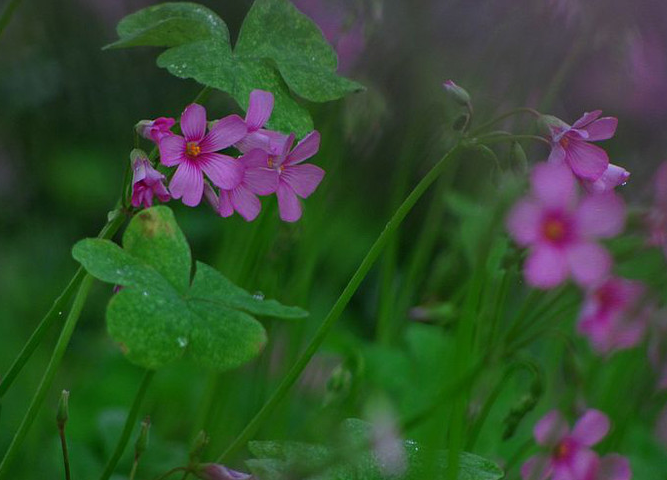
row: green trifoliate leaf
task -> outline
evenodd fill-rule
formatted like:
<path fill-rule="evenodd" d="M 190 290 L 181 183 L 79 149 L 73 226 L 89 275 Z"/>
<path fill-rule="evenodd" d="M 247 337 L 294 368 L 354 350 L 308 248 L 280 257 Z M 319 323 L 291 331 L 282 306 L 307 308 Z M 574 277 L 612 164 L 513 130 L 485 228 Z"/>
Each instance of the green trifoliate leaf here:
<path fill-rule="evenodd" d="M 123 237 L 124 249 L 108 240 L 84 239 L 74 246 L 73 255 L 91 275 L 104 281 L 122 286 L 122 290 L 113 296 L 107 308 L 107 324 L 110 335 L 118 342 L 129 360 L 143 367 L 155 369 L 186 355 L 202 366 L 222 370 L 234 368 L 250 360 L 260 353 L 266 341 L 266 333 L 263 326 L 251 314 L 288 318 L 297 318 L 307 315 L 301 308 L 284 306 L 274 300 L 264 300 L 251 294 L 235 285 L 214 269 L 202 263 L 198 263 L 194 283 L 190 283 L 191 256 L 189 247 L 169 208 L 164 205 L 141 211 L 130 223 Z"/>

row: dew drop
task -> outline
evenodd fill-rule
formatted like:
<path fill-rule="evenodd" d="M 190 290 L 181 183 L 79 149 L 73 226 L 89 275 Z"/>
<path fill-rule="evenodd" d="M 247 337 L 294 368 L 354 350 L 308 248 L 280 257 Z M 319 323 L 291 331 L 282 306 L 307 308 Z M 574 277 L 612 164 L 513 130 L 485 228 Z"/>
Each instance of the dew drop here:
<path fill-rule="evenodd" d="M 253 294 L 253 298 L 256 300 L 264 300 L 265 296 L 264 295 L 261 291 L 258 291 Z"/>
<path fill-rule="evenodd" d="M 142 294 L 144 297 L 148 297 L 149 295 L 149 293 L 145 291 L 143 292 L 142 293 Z"/>
<path fill-rule="evenodd" d="M 61 312 L 60 310 L 58 313 L 59 316 L 62 316 L 63 314 L 62 310 Z"/>
<path fill-rule="evenodd" d="M 178 337 L 177 340 L 179 347 L 184 348 L 188 345 L 188 340 L 184 337 Z"/>

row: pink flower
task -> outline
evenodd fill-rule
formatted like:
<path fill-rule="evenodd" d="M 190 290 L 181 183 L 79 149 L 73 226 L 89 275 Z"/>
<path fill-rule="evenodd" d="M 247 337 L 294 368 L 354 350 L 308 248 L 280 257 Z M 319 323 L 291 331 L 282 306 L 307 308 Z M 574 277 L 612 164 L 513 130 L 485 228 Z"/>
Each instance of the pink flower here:
<path fill-rule="evenodd" d="M 548 117 L 547 121 L 551 134 L 552 149 L 548 161 L 556 163 L 566 163 L 577 177 L 583 180 L 594 182 L 600 178 L 607 170 L 609 163 L 609 158 L 603 149 L 587 142 L 604 140 L 612 137 L 617 127 L 618 120 L 613 117 L 600 118 L 601 110 L 587 112 L 571 126 L 554 117 Z"/>
<path fill-rule="evenodd" d="M 232 189 L 221 189 L 217 207 L 218 213 L 224 217 L 229 217 L 236 211 L 247 221 L 253 221 L 258 215 L 261 209 L 261 204 L 256 195 L 268 195 L 274 193 L 278 186 L 278 172 L 274 169 L 268 168 L 268 154 L 262 150 L 256 149 L 240 157 L 239 162 L 244 166 L 244 170 L 241 182 Z"/>
<path fill-rule="evenodd" d="M 630 176 L 630 172 L 619 166 L 610 163 L 601 177 L 594 181 L 582 181 L 582 185 L 588 192 L 595 193 L 603 193 L 612 190 L 616 187 L 625 184 L 628 180 Z"/>
<path fill-rule="evenodd" d="M 270 154 L 277 156 L 281 153 L 288 136 L 281 133 L 269 130 L 263 128 L 269 119 L 273 109 L 274 103 L 274 98 L 272 93 L 260 90 L 253 90 L 250 95 L 248 107 L 246 114 L 245 121 L 248 131 L 247 135 L 234 145 L 242 152 L 246 153 L 258 148 L 263 150 Z"/>
<path fill-rule="evenodd" d="M 153 202 L 153 196 L 156 195 L 161 202 L 167 202 L 171 197 L 164 184 L 165 176 L 153 168 L 145 153 L 139 150 L 133 150 L 131 155 L 133 163 L 132 202 L 133 207 L 138 208 L 142 205 L 146 208 L 152 207 Z"/>
<path fill-rule="evenodd" d="M 173 135 L 171 129 L 175 123 L 174 118 L 160 117 L 154 120 L 143 120 L 137 123 L 135 127 L 136 130 L 139 135 L 146 139 L 151 140 L 158 145 L 162 137 Z"/>
<path fill-rule="evenodd" d="M 534 436 L 538 444 L 549 449 L 548 454 L 539 454 L 528 459 L 521 468 L 521 475 L 524 480 L 545 480 L 551 478 L 555 480 L 594 480 L 591 476 L 596 472 L 598 459 L 596 454 L 589 448 L 597 443 L 608 433 L 610 426 L 607 416 L 603 413 L 593 409 L 588 409 L 576 423 L 571 433 L 566 421 L 558 411 L 552 411 L 545 415 L 536 425 L 534 429 Z"/>
<path fill-rule="evenodd" d="M 206 110 L 198 104 L 191 104 L 184 111 L 181 117 L 181 127 L 184 137 L 177 135 L 163 137 L 159 143 L 161 162 L 167 166 L 179 165 L 169 185 L 172 197 L 177 199 L 182 197 L 183 203 L 189 206 L 195 206 L 200 203 L 204 188 L 204 174 L 218 187 L 228 189 L 233 188 L 241 182 L 243 175 L 243 166 L 233 158 L 216 152 L 234 144 L 246 135 L 247 129 L 244 121 L 238 115 L 231 115 L 219 120 L 206 134 Z"/>
<path fill-rule="evenodd" d="M 645 289 L 641 282 L 628 280 L 620 278 L 610 278 L 588 292 L 578 321 L 578 331 L 582 334 L 588 336 L 595 350 L 599 353 L 604 354 L 619 350 L 633 347 L 640 341 L 646 329 L 647 323 L 647 310 L 639 311 L 637 303 L 644 293 Z"/>
<path fill-rule="evenodd" d="M 589 471 L 581 480 L 630 480 L 632 476 L 629 461 L 624 457 L 617 454 L 610 454 L 600 459 L 598 458 L 593 462 Z"/>
<path fill-rule="evenodd" d="M 281 155 L 277 157 L 269 156 L 268 161 L 269 167 L 276 169 L 279 173 L 279 183 L 276 191 L 281 219 L 287 222 L 295 222 L 302 216 L 302 210 L 301 205 L 297 197 L 306 198 L 313 193 L 323 178 L 325 171 L 314 165 L 300 163 L 316 154 L 319 149 L 320 135 L 318 131 L 312 131 L 291 150 L 295 138 L 293 134 L 289 136 L 283 147 Z"/>
<path fill-rule="evenodd" d="M 538 288 L 549 289 L 557 286 L 570 276 L 582 286 L 593 286 L 607 276 L 611 266 L 611 257 L 605 249 L 593 241 L 598 238 L 608 238 L 620 233 L 624 225 L 625 207 L 622 199 L 612 192 L 586 195 L 579 203 L 577 199 L 575 179 L 569 169 L 562 165 L 550 163 L 543 163 L 535 166 L 531 174 L 532 194 L 515 205 L 508 217 L 507 226 L 511 235 L 519 245 L 531 247 L 524 268 L 524 274 L 529 284 Z"/>

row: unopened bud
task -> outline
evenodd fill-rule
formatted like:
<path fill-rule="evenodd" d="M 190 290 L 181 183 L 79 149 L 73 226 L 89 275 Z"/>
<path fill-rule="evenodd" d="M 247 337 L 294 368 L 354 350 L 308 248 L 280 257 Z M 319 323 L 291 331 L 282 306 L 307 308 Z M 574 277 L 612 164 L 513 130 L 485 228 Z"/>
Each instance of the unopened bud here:
<path fill-rule="evenodd" d="M 144 160 L 148 161 L 148 156 L 143 150 L 139 149 L 133 149 L 130 154 L 130 159 L 133 166 L 135 165 L 137 161 Z"/>
<path fill-rule="evenodd" d="M 69 391 L 63 390 L 61 394 L 60 399 L 58 404 L 56 420 L 59 428 L 64 428 L 65 425 L 69 417 L 68 410 Z"/>
<path fill-rule="evenodd" d="M 443 83 L 444 90 L 449 93 L 456 102 L 463 106 L 470 107 L 471 98 L 468 92 L 464 89 L 456 84 L 452 80 L 448 80 Z"/>
<path fill-rule="evenodd" d="M 135 444 L 135 459 L 138 459 L 143 453 L 147 449 L 149 440 L 150 421 L 150 417 L 147 416 L 141 423 L 141 429 L 139 435 Z"/>
<path fill-rule="evenodd" d="M 200 464 L 195 468 L 194 472 L 197 477 L 203 480 L 252 480 L 255 478 L 250 474 L 236 471 L 222 465 L 209 463 L 207 464 Z"/>
<path fill-rule="evenodd" d="M 517 142 L 513 142 L 511 147 L 510 158 L 510 165 L 513 170 L 519 174 L 525 174 L 528 170 L 528 160 L 524 150 L 521 145 Z"/>

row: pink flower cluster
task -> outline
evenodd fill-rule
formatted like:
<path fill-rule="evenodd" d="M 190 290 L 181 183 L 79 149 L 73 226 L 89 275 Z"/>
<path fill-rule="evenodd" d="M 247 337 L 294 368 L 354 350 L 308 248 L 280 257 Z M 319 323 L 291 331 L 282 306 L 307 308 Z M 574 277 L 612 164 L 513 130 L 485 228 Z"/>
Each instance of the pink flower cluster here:
<path fill-rule="evenodd" d="M 598 443 L 608 433 L 610 426 L 607 416 L 598 410 L 588 409 L 576 423 L 571 431 L 566 421 L 558 411 L 550 411 L 535 425 L 534 434 L 537 444 L 548 449 L 547 453 L 533 456 L 524 463 L 521 469 L 522 480 L 546 480 L 552 478 L 556 480 L 630 480 L 632 476 L 628 459 L 614 453 L 600 458 L 590 447 Z"/>
<path fill-rule="evenodd" d="M 319 151 L 320 136 L 317 131 L 311 132 L 293 148 L 295 136 L 265 129 L 273 109 L 274 99 L 270 92 L 255 90 L 251 92 L 245 120 L 234 114 L 208 124 L 206 110 L 201 105 L 191 104 L 184 111 L 180 120 L 181 135 L 171 132 L 176 120 L 162 117 L 152 121 L 138 122 L 137 133 L 159 145 L 160 163 L 165 167 L 175 167 L 167 192 L 163 183 L 165 177 L 151 166 L 147 159 L 140 164 L 134 161 L 135 175 L 133 185 L 132 205 L 151 206 L 153 193 L 162 201 L 179 198 L 188 206 L 197 206 L 204 197 L 222 217 L 229 217 L 236 211 L 247 221 L 253 221 L 262 210 L 259 197 L 276 193 L 281 219 L 287 222 L 295 222 L 302 216 L 302 208 L 299 198 L 306 198 L 313 193 L 326 173 L 320 167 L 302 163 Z M 242 154 L 237 156 L 226 153 L 232 146 Z M 135 173 L 139 170 L 145 172 L 142 176 Z"/>

